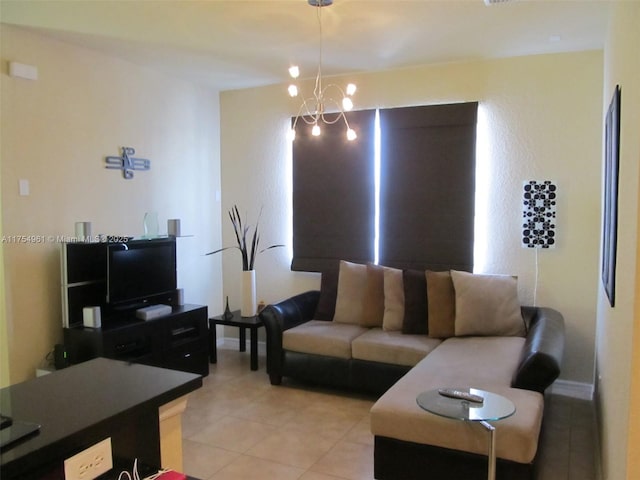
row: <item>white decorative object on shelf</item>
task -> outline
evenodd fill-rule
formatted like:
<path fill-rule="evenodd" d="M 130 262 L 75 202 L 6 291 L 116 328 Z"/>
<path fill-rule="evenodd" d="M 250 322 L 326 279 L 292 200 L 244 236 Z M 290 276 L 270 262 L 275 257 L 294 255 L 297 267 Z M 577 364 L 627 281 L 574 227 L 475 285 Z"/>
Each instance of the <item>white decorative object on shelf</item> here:
<path fill-rule="evenodd" d="M 85 221 L 75 222 L 75 238 L 77 242 L 91 242 L 92 238 L 92 226 L 91 222 Z"/>
<path fill-rule="evenodd" d="M 156 212 L 146 212 L 144 216 L 144 222 L 143 220 L 144 228 L 144 238 L 155 238 L 159 236 L 159 231 L 158 216 Z"/>
<path fill-rule="evenodd" d="M 181 232 L 180 219 L 170 219 L 168 220 L 167 221 L 167 231 L 169 236 L 173 236 L 177 237 L 181 236 Z"/>

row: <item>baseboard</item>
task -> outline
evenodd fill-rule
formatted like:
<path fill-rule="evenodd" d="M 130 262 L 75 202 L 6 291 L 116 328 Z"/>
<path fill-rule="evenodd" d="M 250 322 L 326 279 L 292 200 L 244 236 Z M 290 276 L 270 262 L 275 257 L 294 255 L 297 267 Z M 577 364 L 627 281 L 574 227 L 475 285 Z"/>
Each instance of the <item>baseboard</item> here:
<path fill-rule="evenodd" d="M 566 396 L 573 398 L 585 400 L 593 400 L 594 390 L 593 384 L 559 379 L 555 381 L 551 386 L 551 393 L 554 394 Z"/>
<path fill-rule="evenodd" d="M 223 345 L 232 346 L 233 349 L 239 349 L 239 345 L 240 343 L 238 337 L 224 337 L 216 339 L 216 346 L 219 347 Z M 262 354 L 266 352 L 266 342 L 258 340 L 258 352 Z M 247 334 L 246 347 L 248 352 L 250 347 L 249 337 Z"/>

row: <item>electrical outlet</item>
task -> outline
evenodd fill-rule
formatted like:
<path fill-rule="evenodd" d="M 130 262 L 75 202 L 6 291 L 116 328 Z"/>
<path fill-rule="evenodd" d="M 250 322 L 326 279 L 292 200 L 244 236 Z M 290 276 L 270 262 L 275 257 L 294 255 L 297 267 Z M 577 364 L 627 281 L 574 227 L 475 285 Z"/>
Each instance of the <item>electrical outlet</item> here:
<path fill-rule="evenodd" d="M 64 461 L 65 480 L 92 480 L 113 468 L 113 464 L 111 444 L 111 438 L 109 437 L 102 441 L 69 458 Z"/>

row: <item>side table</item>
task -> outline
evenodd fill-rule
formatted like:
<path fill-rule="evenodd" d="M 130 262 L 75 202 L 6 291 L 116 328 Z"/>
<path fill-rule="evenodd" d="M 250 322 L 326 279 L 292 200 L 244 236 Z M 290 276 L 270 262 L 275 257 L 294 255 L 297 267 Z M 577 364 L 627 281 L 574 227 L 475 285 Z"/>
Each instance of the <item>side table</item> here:
<path fill-rule="evenodd" d="M 221 325 L 239 327 L 239 351 L 242 352 L 246 351 L 246 329 L 250 329 L 250 364 L 253 371 L 258 369 L 257 329 L 264 325 L 259 316 L 245 317 L 241 316 L 240 310 L 235 310 L 230 317 L 225 318 L 223 314 L 209 318 L 209 325 L 210 363 L 217 363 L 217 348 L 216 343 L 217 339 L 216 332 L 216 325 Z"/>
<path fill-rule="evenodd" d="M 488 480 L 495 480 L 496 472 L 495 427 L 488 422 L 495 421 L 509 417 L 515 413 L 515 405 L 506 397 L 487 391 L 471 388 L 457 388 L 455 389 L 483 397 L 483 403 L 476 403 L 442 396 L 437 389 L 420 393 L 416 399 L 418 405 L 423 409 L 434 414 L 453 419 L 477 422 L 490 432 L 490 441 L 488 455 Z"/>

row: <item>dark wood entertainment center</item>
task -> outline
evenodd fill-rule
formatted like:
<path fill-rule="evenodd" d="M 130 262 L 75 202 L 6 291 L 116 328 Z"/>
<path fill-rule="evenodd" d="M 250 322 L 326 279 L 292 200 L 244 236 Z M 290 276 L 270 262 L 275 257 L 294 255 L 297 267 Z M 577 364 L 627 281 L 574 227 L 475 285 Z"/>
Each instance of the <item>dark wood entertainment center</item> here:
<path fill-rule="evenodd" d="M 135 312 L 123 313 L 121 317 L 104 323 L 102 328 L 91 328 L 80 326 L 64 328 L 64 343 L 71 363 L 77 363 L 98 357 L 103 357 L 190 372 L 204 376 L 208 375 L 208 338 L 207 307 L 198 305 L 172 306 L 172 313 L 152 320 L 141 321 L 135 317 Z"/>
<path fill-rule="evenodd" d="M 64 341 L 69 363 L 74 364 L 101 357 L 208 375 L 208 317 L 206 305 L 180 305 L 177 292 L 176 237 L 138 238 L 124 237 L 116 241 L 85 243 L 80 242 L 63 244 L 61 254 L 61 271 Z M 156 318 L 143 320 L 136 316 L 136 309 L 153 305 L 169 305 L 171 312 Z M 101 319 L 97 328 L 86 326 L 83 320 L 83 307 L 99 307 Z"/>

